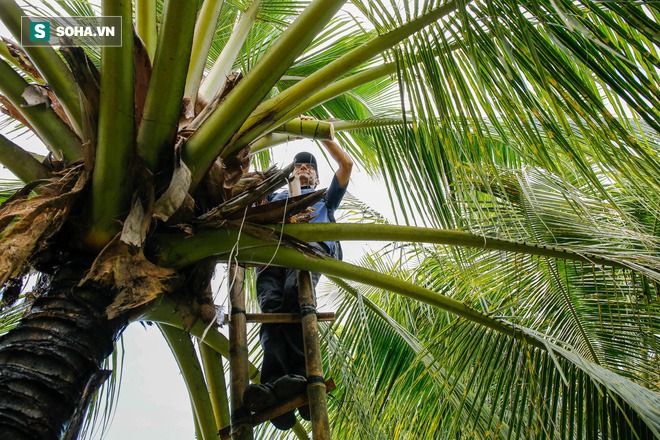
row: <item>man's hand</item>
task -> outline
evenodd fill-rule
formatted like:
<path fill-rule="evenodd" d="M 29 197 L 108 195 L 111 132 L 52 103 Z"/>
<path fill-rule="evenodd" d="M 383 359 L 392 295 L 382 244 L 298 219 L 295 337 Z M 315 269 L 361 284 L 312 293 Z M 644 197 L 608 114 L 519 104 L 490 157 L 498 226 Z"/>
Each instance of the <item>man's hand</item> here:
<path fill-rule="evenodd" d="M 353 162 L 350 156 L 340 146 L 335 140 L 322 140 L 319 142 L 324 146 L 331 156 L 338 164 L 338 168 L 335 173 L 339 185 L 342 189 L 347 186 L 349 182 L 351 173 L 352 172 Z"/>
<path fill-rule="evenodd" d="M 352 158 L 341 147 L 334 138 L 333 140 L 320 140 L 321 143 L 326 149 L 332 158 L 337 162 L 338 168 L 335 173 L 340 187 L 344 188 L 348 185 L 353 165 Z M 298 117 L 302 120 L 314 120 L 315 118 L 309 116 L 301 115 Z M 325 121 L 331 122 L 339 120 L 335 118 L 330 118 Z"/>

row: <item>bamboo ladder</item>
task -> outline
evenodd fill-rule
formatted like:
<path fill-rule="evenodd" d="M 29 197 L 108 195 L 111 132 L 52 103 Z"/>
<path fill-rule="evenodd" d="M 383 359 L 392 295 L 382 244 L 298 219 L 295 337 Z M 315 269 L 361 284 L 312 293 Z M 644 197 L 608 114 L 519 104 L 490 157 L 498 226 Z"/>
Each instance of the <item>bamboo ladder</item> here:
<path fill-rule="evenodd" d="M 336 388 L 333 380 L 324 380 L 318 328 L 318 321 L 334 320 L 334 313 L 317 313 L 315 297 L 311 274 L 307 271 L 298 271 L 297 276 L 301 314 L 285 313 L 247 314 L 245 310 L 244 268 L 231 263 L 229 267 L 229 275 L 230 317 L 229 321 L 230 365 L 231 384 L 230 388 L 231 402 L 231 426 L 223 429 L 219 433 L 221 438 L 232 438 L 236 440 L 253 440 L 253 426 L 271 419 L 308 403 L 310 407 L 313 440 L 331 440 L 326 394 Z M 243 392 L 249 384 L 249 370 L 246 326 L 247 322 L 276 323 L 302 323 L 308 383 L 306 396 L 302 395 L 293 397 L 252 416 L 243 406 Z M 289 195 L 295 196 L 301 193 L 299 180 L 293 179 L 289 186 Z"/>

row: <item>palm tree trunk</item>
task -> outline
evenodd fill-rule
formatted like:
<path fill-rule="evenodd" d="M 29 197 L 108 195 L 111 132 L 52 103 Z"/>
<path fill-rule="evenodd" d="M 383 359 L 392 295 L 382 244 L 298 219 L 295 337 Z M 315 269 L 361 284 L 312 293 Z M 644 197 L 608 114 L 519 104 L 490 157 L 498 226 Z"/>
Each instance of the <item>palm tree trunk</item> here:
<path fill-rule="evenodd" d="M 84 393 L 89 394 L 88 384 L 93 384 L 102 372 L 101 365 L 104 359 L 113 352 L 113 343 L 125 326 L 125 321 L 118 319 L 109 321 L 105 315 L 105 309 L 112 299 L 113 293 L 103 289 L 77 286 L 85 271 L 82 267 L 69 263 L 62 267 L 16 328 L 0 338 L 0 440 L 42 440 L 59 439 L 74 413 L 80 404 Z"/>

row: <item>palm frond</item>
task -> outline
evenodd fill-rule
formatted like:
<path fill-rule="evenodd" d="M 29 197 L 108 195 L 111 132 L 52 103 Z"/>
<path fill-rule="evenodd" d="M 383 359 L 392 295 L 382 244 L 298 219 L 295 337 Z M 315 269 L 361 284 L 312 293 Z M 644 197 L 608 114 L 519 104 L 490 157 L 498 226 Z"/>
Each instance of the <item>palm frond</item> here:
<path fill-rule="evenodd" d="M 403 434 L 425 438 L 439 431 L 444 439 L 458 435 L 482 438 L 527 435 L 546 438 L 592 438 L 597 432 L 607 438 L 619 438 L 625 431 L 635 439 L 657 434 L 656 395 L 620 378 L 551 342 L 544 353 L 503 337 L 493 338 L 487 331 L 428 307 L 402 300 L 381 291 L 360 287 L 359 291 L 340 282 L 344 290 L 358 297 L 343 300 L 340 309 L 345 312 L 340 325 L 331 333 L 342 341 L 328 344 L 329 353 L 335 351 L 334 361 L 347 381 L 345 394 L 340 395 L 339 419 L 336 428 L 355 436 L 357 426 L 368 426 L 368 432 L 379 433 L 384 438 Z M 369 262 L 384 272 L 418 272 L 391 252 L 379 252 L 380 257 Z M 377 384 L 375 399 L 385 414 L 395 408 L 409 416 L 405 420 L 384 419 L 377 414 L 364 413 L 379 406 L 364 402 L 374 399 L 373 383 Z M 441 279 L 422 271 L 415 276 L 426 279 Z M 437 404 L 421 406 L 418 399 Z M 614 415 L 620 410 L 636 416 Z M 366 388 L 363 402 L 360 397 L 362 388 Z M 475 281 L 474 287 L 483 285 L 480 281 Z"/>
<path fill-rule="evenodd" d="M 626 83 L 640 80 L 649 90 L 634 101 L 655 102 L 655 40 L 644 40 L 637 30 L 624 27 L 607 44 L 601 37 L 607 26 L 600 22 L 602 14 L 620 21 L 606 3 L 589 4 L 577 13 L 524 4 L 517 7 L 502 0 L 481 4 L 471 3 L 451 17 L 451 21 L 439 23 L 403 43 L 396 53 L 410 106 L 419 128 L 410 133 L 404 131 L 383 133 L 378 146 L 391 169 L 386 169 L 395 191 L 403 194 L 406 167 L 413 166 L 425 175 L 412 181 L 419 194 L 410 196 L 411 201 L 428 193 L 444 193 L 449 197 L 454 180 L 469 180 L 467 173 L 477 173 L 491 161 L 498 164 L 496 145 L 509 145 L 509 153 L 531 165 L 541 167 L 564 178 L 573 179 L 579 176 L 608 198 L 608 192 L 602 185 L 602 174 L 618 181 L 628 179 L 628 186 L 640 192 L 657 187 L 657 153 L 655 111 L 640 103 L 631 109 L 628 96 L 617 95 L 619 89 L 636 90 L 639 85 Z M 604 68 L 608 75 L 621 75 L 615 79 L 589 71 L 595 68 L 593 61 L 580 60 L 584 55 L 578 44 L 569 45 L 563 38 L 579 39 L 577 26 L 572 28 L 560 21 L 565 15 L 593 21 L 587 39 L 597 60 L 605 59 Z M 457 222 L 457 215 L 445 209 L 434 214 L 441 225 Z M 630 41 L 646 41 L 643 47 L 625 52 L 616 48 L 627 47 Z M 437 197 L 433 207 L 446 204 L 449 199 Z M 640 19 L 647 17 L 647 12 L 640 8 L 636 12 Z M 644 136 L 639 129 L 644 125 L 649 128 Z M 398 153 L 384 151 L 397 147 Z M 633 6 L 627 11 L 631 13 L 638 7 Z M 564 2 L 561 7 L 573 8 Z"/>

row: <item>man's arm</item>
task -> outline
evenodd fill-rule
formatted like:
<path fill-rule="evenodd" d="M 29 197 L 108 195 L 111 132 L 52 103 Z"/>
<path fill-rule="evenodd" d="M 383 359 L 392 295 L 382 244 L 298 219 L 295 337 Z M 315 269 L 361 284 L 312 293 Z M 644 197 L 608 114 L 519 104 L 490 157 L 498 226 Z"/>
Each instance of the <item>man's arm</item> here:
<path fill-rule="evenodd" d="M 351 158 L 340 146 L 335 140 L 321 140 L 322 145 L 324 146 L 330 155 L 338 164 L 338 168 L 335 173 L 338 183 L 341 188 L 344 188 L 348 185 L 353 166 L 353 162 Z"/>

